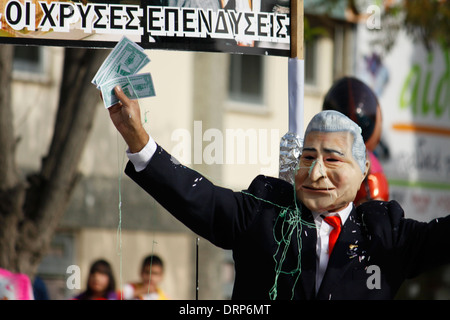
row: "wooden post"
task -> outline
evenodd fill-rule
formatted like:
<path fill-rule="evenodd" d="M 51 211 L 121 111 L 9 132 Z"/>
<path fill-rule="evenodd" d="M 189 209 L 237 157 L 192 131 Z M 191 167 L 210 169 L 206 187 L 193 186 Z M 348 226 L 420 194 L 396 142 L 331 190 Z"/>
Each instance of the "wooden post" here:
<path fill-rule="evenodd" d="M 302 137 L 303 135 L 304 108 L 303 104 L 304 98 L 304 29 L 304 18 L 303 0 L 291 0 L 290 16 L 291 30 L 291 37 L 290 41 L 291 53 L 288 65 L 289 106 L 289 132 L 297 134 Z"/>
<path fill-rule="evenodd" d="M 303 50 L 304 42 L 304 5 L 303 0 L 291 0 L 290 16 L 291 30 L 291 40 L 290 38 L 291 53 L 290 58 L 297 58 L 303 60 L 304 58 Z"/>

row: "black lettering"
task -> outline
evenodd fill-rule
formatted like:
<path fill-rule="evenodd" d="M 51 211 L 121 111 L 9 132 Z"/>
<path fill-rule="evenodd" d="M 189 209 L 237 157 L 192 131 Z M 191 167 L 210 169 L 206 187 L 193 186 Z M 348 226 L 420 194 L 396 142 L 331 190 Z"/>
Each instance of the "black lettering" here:
<path fill-rule="evenodd" d="M 270 15 L 270 27 L 271 25 L 270 32 L 270 37 L 273 37 L 274 33 L 273 35 L 274 25 L 274 16 L 272 15 Z"/>
<path fill-rule="evenodd" d="M 86 7 L 86 11 L 83 10 L 83 5 L 79 3 L 76 4 L 79 10 L 80 15 L 82 20 L 82 27 L 83 29 L 87 27 L 87 17 L 91 8 L 91 5 L 88 4 Z"/>
<path fill-rule="evenodd" d="M 128 16 L 129 20 L 127 24 L 126 25 L 126 29 L 129 30 L 137 30 L 138 28 L 138 26 L 129 25 L 134 21 L 135 15 L 134 17 L 133 11 L 137 11 L 139 9 L 136 7 L 131 7 L 127 6 L 126 8 L 126 12 Z"/>
<path fill-rule="evenodd" d="M 74 12 L 72 7 L 71 4 L 65 3 L 60 3 L 60 8 L 59 18 L 60 16 L 59 23 L 60 27 L 64 27 L 64 22 L 66 18 L 69 18 L 73 16 Z M 69 8 L 70 9 L 68 13 L 67 14 L 65 8 Z"/>
<path fill-rule="evenodd" d="M 120 13 L 118 16 L 116 13 L 117 10 L 121 11 L 123 7 L 119 6 L 110 5 L 110 13 L 109 17 L 110 25 L 110 29 L 121 29 L 122 27 L 121 25 L 117 25 L 115 22 L 116 20 L 121 18 L 121 17 Z"/>
<path fill-rule="evenodd" d="M 94 7 L 94 11 L 97 16 L 97 20 L 94 22 L 93 27 L 96 29 L 106 29 L 107 27 L 108 26 L 104 24 L 100 24 L 101 18 L 102 20 L 103 15 L 100 10 L 106 10 L 108 6 L 104 5 L 95 5 Z"/>
<path fill-rule="evenodd" d="M 56 24 L 51 15 L 51 11 L 54 9 L 55 5 L 55 3 L 50 4 L 50 8 L 47 8 L 47 4 L 44 2 L 42 2 L 40 3 L 43 10 L 44 17 L 42 19 L 40 25 L 45 25 L 47 19 L 52 27 L 56 27 Z"/>
<path fill-rule="evenodd" d="M 195 20 L 192 18 L 188 18 L 188 14 L 195 14 L 195 10 L 191 9 L 183 9 L 182 13 L 183 15 L 183 30 L 186 32 L 195 32 L 195 28 L 189 28 L 188 25 L 189 22 L 193 22 Z"/>
<path fill-rule="evenodd" d="M 267 23 L 263 23 L 262 20 L 263 18 L 267 18 L 267 15 L 265 14 L 258 14 L 257 17 L 258 32 L 258 36 L 267 36 L 267 33 L 263 32 L 262 29 L 262 28 L 267 26 Z"/>
<path fill-rule="evenodd" d="M 225 18 L 225 13 L 222 9 L 218 12 L 216 26 L 215 32 L 218 33 L 222 33 L 227 34 L 228 32 L 228 30 Z M 221 30 L 219 27 L 222 23 L 223 27 Z"/>
<path fill-rule="evenodd" d="M 285 20 L 285 18 L 286 17 L 278 15 L 280 16 L 277 16 L 277 21 L 278 29 L 276 35 L 277 38 L 285 38 L 286 36 L 285 34 L 281 34 L 281 32 L 283 29 L 283 27 L 284 25 L 282 20 Z"/>
<path fill-rule="evenodd" d="M 30 21 L 30 10 L 31 2 L 27 2 L 25 3 L 26 9 L 26 20 L 25 24 L 28 26 L 29 26 L 31 22 Z"/>
<path fill-rule="evenodd" d="M 161 28 L 159 27 L 155 27 L 153 23 L 154 21 L 158 21 L 161 19 L 158 17 L 154 17 L 153 13 L 156 12 L 161 12 L 161 8 L 153 7 L 149 6 L 148 9 L 148 18 L 147 31 L 161 31 Z"/>
<path fill-rule="evenodd" d="M 244 32 L 247 35 L 254 35 L 256 34 L 252 31 L 249 31 L 249 30 L 252 25 L 252 20 L 251 22 L 250 18 L 255 16 L 254 15 L 253 13 L 246 12 L 244 15 L 247 23 L 247 27 Z"/>
<path fill-rule="evenodd" d="M 232 10 L 233 11 L 229 11 L 229 15 L 231 18 L 231 20 L 234 25 L 234 34 L 238 34 L 239 32 L 239 23 L 242 16 L 242 12 L 236 13 L 236 11 Z M 236 15 L 237 13 L 237 17 L 236 19 Z"/>
<path fill-rule="evenodd" d="M 199 13 L 200 18 L 201 22 L 203 22 L 207 30 L 207 32 L 209 35 L 212 31 L 212 22 L 211 24 L 212 16 L 212 10 L 208 10 L 208 17 L 206 17 L 204 12 L 202 11 L 204 10 L 200 10 Z M 201 26 L 203 25 L 203 24 L 199 22 L 199 30 L 197 31 L 201 32 L 202 28 Z"/>
<path fill-rule="evenodd" d="M 167 31 L 171 30 L 169 31 L 177 32 L 178 30 L 178 8 L 172 9 L 167 9 L 166 7 L 165 12 L 165 30 Z M 174 20 L 173 29 L 170 28 L 170 21 L 169 14 L 173 14 Z"/>
<path fill-rule="evenodd" d="M 9 25 L 15 25 L 17 24 L 21 21 L 22 15 L 22 7 L 20 3 L 16 2 L 9 2 L 6 8 L 6 19 Z M 16 18 L 17 19 L 13 19 L 11 9 L 13 5 L 16 6 L 17 11 Z"/>

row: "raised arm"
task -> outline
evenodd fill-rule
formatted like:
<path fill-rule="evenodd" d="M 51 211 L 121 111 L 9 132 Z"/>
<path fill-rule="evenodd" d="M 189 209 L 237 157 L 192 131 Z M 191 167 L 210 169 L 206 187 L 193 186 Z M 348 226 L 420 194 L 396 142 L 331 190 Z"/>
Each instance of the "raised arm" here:
<path fill-rule="evenodd" d="M 114 90 L 119 102 L 108 109 L 109 111 L 110 117 L 113 123 L 127 144 L 131 153 L 136 153 L 142 150 L 149 140 L 149 135 L 142 126 L 140 108 L 138 102 L 135 100 L 130 100 L 118 85 Z"/>
<path fill-rule="evenodd" d="M 231 248 L 237 236 L 245 230 L 254 218 L 255 208 L 259 204 L 256 198 L 246 196 L 240 192 L 235 192 L 231 190 L 217 186 L 197 172 L 182 165 L 158 145 L 157 150 L 151 157 L 145 168 L 137 171 L 134 165 L 130 161 L 126 168 L 125 173 L 129 176 L 174 216 L 193 231 L 220 247 Z M 109 108 L 111 120 L 128 145 L 130 153 L 138 153 L 145 147 L 151 138 L 142 126 L 138 101 L 129 99 L 120 88 L 116 87 L 115 92 L 120 102 Z"/>

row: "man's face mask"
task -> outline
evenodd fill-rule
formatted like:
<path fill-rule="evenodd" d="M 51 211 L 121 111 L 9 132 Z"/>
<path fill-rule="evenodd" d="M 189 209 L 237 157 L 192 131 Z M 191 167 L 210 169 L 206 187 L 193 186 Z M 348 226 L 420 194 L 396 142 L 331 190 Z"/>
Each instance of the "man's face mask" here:
<path fill-rule="evenodd" d="M 306 136 L 295 180 L 297 197 L 301 200 L 304 205 L 312 211 L 321 213 L 326 212 L 336 212 L 345 208 L 354 199 L 367 172 L 368 166 L 367 162 L 364 174 L 353 157 L 352 152 L 353 136 L 348 132 L 328 132 L 312 131 Z"/>

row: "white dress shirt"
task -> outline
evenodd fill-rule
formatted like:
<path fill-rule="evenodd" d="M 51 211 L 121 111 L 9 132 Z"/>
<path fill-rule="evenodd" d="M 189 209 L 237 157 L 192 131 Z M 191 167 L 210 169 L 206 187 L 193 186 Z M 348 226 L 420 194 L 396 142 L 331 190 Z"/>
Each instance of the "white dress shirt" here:
<path fill-rule="evenodd" d="M 318 214 L 320 213 L 313 212 L 314 221 L 317 229 L 316 258 L 316 294 L 319 289 L 328 264 L 329 256 L 328 248 L 329 236 L 333 228 L 332 226 L 325 222 L 321 215 L 328 216 L 339 215 L 341 219 L 341 225 L 343 225 L 351 212 L 353 207 L 353 203 L 349 203 L 347 207 L 340 211 L 336 213 Z"/>
<path fill-rule="evenodd" d="M 156 151 L 157 147 L 157 145 L 153 138 L 149 135 L 149 140 L 145 147 L 139 152 L 137 153 L 131 153 L 128 148 L 126 152 L 126 153 L 129 159 L 133 164 L 137 172 L 144 170 L 147 166 Z"/>

